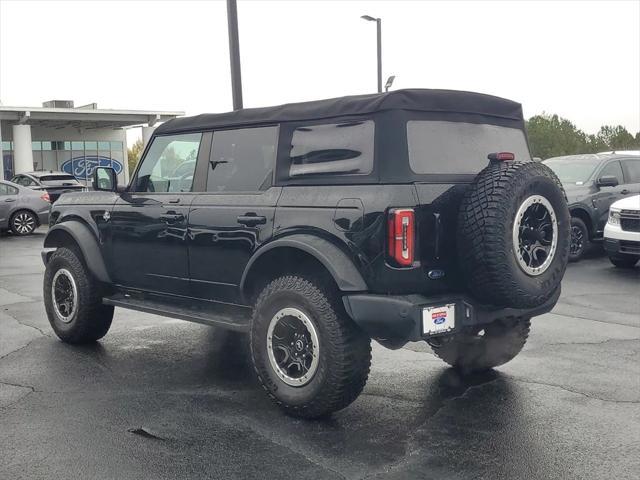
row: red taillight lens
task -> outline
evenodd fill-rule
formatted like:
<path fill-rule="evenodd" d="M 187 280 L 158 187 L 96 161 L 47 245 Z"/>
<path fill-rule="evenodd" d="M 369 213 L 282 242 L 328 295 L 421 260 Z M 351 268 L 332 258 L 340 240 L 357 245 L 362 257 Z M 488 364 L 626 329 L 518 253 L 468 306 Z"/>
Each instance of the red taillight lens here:
<path fill-rule="evenodd" d="M 390 209 L 388 217 L 388 255 L 398 266 L 411 266 L 414 262 L 415 238 L 415 215 L 413 209 Z"/>
<path fill-rule="evenodd" d="M 508 152 L 497 152 L 493 153 L 490 153 L 487 158 L 491 161 L 511 161 L 515 160 L 515 157 L 514 153 Z"/>
<path fill-rule="evenodd" d="M 50 203 L 51 202 L 50 197 L 48 193 L 49 192 L 44 192 L 41 196 L 40 198 L 45 201 Z"/>

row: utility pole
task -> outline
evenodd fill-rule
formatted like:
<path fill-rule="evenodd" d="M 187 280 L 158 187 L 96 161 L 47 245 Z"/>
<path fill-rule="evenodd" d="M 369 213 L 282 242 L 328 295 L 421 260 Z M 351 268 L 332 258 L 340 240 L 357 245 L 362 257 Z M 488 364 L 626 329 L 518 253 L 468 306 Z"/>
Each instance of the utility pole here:
<path fill-rule="evenodd" d="M 237 7 L 236 0 L 227 0 L 228 31 L 229 37 L 230 63 L 232 87 L 233 110 L 238 110 L 243 108 L 241 71 L 239 44 L 237 12 Z"/>
<path fill-rule="evenodd" d="M 367 15 L 362 15 L 361 18 L 368 21 L 376 21 L 377 33 L 377 77 L 378 93 L 382 93 L 382 59 L 381 36 L 381 18 L 377 18 Z"/>

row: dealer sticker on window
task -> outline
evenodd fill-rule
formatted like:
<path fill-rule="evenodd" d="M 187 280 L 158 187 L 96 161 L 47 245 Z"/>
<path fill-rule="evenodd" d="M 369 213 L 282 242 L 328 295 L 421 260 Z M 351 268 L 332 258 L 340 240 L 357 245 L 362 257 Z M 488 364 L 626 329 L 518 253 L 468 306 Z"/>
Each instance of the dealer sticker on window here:
<path fill-rule="evenodd" d="M 423 320 L 423 334 L 434 334 L 447 332 L 452 330 L 455 326 L 455 304 L 450 304 L 443 306 L 432 306 L 423 308 L 422 318 Z"/>

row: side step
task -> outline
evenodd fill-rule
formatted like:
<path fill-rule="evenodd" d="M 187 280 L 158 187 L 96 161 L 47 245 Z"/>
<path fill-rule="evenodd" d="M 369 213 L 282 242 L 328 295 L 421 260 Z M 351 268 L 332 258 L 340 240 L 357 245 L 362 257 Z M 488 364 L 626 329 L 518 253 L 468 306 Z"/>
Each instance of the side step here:
<path fill-rule="evenodd" d="M 138 295 L 119 293 L 103 298 L 103 304 L 189 321 L 241 332 L 248 332 L 250 327 L 251 308 L 232 306 L 210 302 L 196 301 L 192 299 L 176 299 L 176 303 L 169 303 L 160 299 L 160 297 L 152 295 Z"/>

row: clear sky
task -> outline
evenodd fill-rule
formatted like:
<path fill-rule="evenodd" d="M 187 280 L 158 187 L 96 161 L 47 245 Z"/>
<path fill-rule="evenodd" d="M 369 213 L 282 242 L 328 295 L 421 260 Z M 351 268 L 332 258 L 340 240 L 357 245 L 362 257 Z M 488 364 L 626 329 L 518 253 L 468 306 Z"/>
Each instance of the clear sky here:
<path fill-rule="evenodd" d="M 567 117 L 588 133 L 595 133 L 601 124 L 621 124 L 634 133 L 640 130 L 640 0 L 617 1 L 299 1 L 238 0 L 239 25 L 245 108 L 371 92 L 376 90 L 375 24 L 359 19 L 362 13 L 383 18 L 383 76 L 396 75 L 394 88 L 415 87 L 469 90 L 497 95 L 522 102 L 526 117 L 545 111 Z M 0 0 L 0 101 L 5 105 L 39 105 L 49 99 L 74 99 L 77 105 L 96 101 L 101 108 L 182 110 L 190 114 L 231 110 L 226 10 L 225 1 L 62 1 Z"/>

